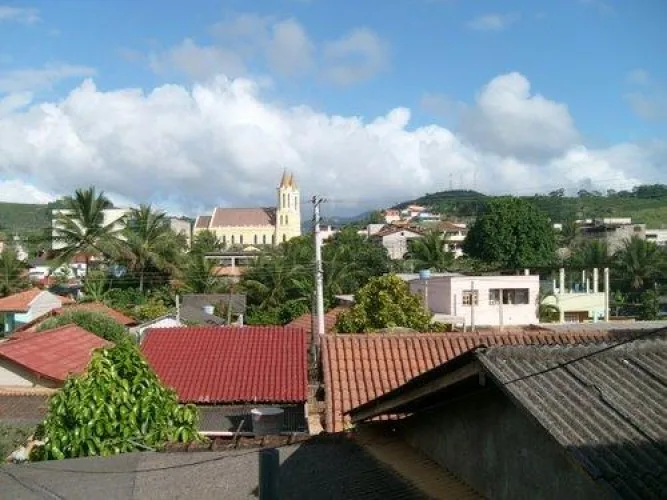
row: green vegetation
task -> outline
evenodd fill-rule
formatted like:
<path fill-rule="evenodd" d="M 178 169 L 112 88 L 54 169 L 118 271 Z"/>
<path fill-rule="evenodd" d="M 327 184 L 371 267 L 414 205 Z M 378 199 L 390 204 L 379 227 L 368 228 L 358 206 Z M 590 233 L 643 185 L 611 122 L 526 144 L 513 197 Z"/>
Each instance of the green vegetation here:
<path fill-rule="evenodd" d="M 462 249 L 471 257 L 512 269 L 550 265 L 554 261 L 556 248 L 554 231 L 546 215 L 527 201 L 519 198 L 503 198 L 489 202 L 483 214 L 479 216 L 470 229 Z"/>
<path fill-rule="evenodd" d="M 44 445 L 34 449 L 30 459 L 49 460 L 98 455 L 105 456 L 151 448 L 159 448 L 169 442 L 189 442 L 201 439 L 198 433 L 198 412 L 193 405 L 179 405 L 176 394 L 162 385 L 135 345 L 126 341 L 112 348 L 101 350 L 95 353 L 85 374 L 68 379 L 63 388 L 50 399 L 48 415 L 38 431 L 38 437 L 45 441 Z"/>
<path fill-rule="evenodd" d="M 34 433 L 35 425 L 15 422 L 10 423 L 0 421 L 0 460 L 3 460 L 21 446 L 25 445 L 29 437 Z"/>
<path fill-rule="evenodd" d="M 16 293 L 29 287 L 29 281 L 23 276 L 26 269 L 24 264 L 17 259 L 15 251 L 11 248 L 5 248 L 0 254 L 0 297 L 4 297 Z"/>
<path fill-rule="evenodd" d="M 38 327 L 38 331 L 48 330 L 69 324 L 75 324 L 88 331 L 102 338 L 115 343 L 121 342 L 127 339 L 128 335 L 125 327 L 103 313 L 92 312 L 92 311 L 75 310 L 66 312 L 57 316 L 47 319 Z"/>
<path fill-rule="evenodd" d="M 445 240 L 442 233 L 438 231 L 430 231 L 422 237 L 417 239 L 408 240 L 408 252 L 406 259 L 413 262 L 415 271 L 427 269 L 438 272 L 449 270 L 454 262 L 454 254 L 445 250 Z"/>
<path fill-rule="evenodd" d="M 370 279 L 355 295 L 355 304 L 351 309 L 339 315 L 336 325 L 336 331 L 343 333 L 367 333 L 387 328 L 404 327 L 422 332 L 443 330 L 445 326 L 431 322 L 431 315 L 425 308 L 420 297 L 411 293 L 407 283 L 395 275 L 385 275 Z"/>

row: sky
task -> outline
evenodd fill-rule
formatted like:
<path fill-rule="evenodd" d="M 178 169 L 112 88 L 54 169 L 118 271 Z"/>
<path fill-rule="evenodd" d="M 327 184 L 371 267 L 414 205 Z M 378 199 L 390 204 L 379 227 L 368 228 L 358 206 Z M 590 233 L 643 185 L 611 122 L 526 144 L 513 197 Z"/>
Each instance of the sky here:
<path fill-rule="evenodd" d="M 45 202 L 91 184 L 104 191 L 118 204 L 152 203 L 173 213 L 193 214 L 220 206 L 240 207 L 276 204 L 276 187 L 284 169 L 293 172 L 305 200 L 315 194 L 328 198 L 328 212 L 348 214 L 451 188 L 496 193 L 530 194 L 558 189 L 627 189 L 639 183 L 667 182 L 667 5 L 663 0 L 540 0 L 255 0 L 140 0 L 0 0 L 0 201 Z"/>

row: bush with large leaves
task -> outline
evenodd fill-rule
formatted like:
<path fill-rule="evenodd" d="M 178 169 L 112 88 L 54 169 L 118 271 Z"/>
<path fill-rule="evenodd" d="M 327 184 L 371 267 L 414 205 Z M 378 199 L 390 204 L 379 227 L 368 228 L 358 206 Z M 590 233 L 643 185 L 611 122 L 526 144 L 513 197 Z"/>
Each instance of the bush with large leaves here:
<path fill-rule="evenodd" d="M 188 442 L 199 440 L 197 409 L 191 405 L 180 405 L 175 393 L 161 385 L 156 375 L 141 355 L 137 346 L 128 341 L 122 341 L 114 347 L 96 352 L 85 374 L 68 379 L 63 389 L 50 398 L 48 415 L 38 431 L 38 436 L 46 443 L 33 451 L 32 460 L 48 460 L 97 455 L 105 456 L 149 448 L 159 448 L 167 442 Z"/>
<path fill-rule="evenodd" d="M 73 310 L 45 320 L 38 326 L 38 331 L 42 331 L 60 327 L 69 324 L 75 324 L 88 331 L 100 337 L 112 342 L 119 342 L 125 340 L 128 336 L 127 331 L 124 326 L 120 324 L 110 317 L 102 313 L 80 310 Z"/>

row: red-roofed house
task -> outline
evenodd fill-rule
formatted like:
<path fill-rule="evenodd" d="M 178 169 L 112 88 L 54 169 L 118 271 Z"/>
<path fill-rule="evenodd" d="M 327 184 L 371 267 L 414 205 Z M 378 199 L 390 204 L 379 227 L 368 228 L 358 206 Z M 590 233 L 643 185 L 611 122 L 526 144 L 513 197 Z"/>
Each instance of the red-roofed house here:
<path fill-rule="evenodd" d="M 210 326 L 153 329 L 147 331 L 141 348 L 148 362 L 165 385 L 175 390 L 181 403 L 194 403 L 200 408 L 200 430 L 207 435 L 224 435 L 240 428 L 243 433 L 252 431 L 251 409 L 261 407 L 277 407 L 284 410 L 284 432 L 307 432 L 306 405 L 308 390 L 307 363 L 307 335 L 303 329 L 267 326 L 230 327 Z"/>
<path fill-rule="evenodd" d="M 478 346 L 517 345 L 574 344 L 607 341 L 622 334 L 599 331 L 579 331 L 561 332 L 545 329 L 534 331 L 521 330 L 490 333 L 425 333 L 403 334 L 348 334 L 326 335 L 323 341 L 322 358 L 326 399 L 325 429 L 331 433 L 343 430 L 346 424 L 344 413 L 398 387 L 418 375 Z"/>
<path fill-rule="evenodd" d="M 325 313 L 324 317 L 325 329 L 325 333 L 329 333 L 332 332 L 339 315 L 343 312 L 349 310 L 349 307 L 343 306 L 336 306 Z M 313 323 L 312 313 L 308 312 L 298 317 L 286 325 L 286 327 L 295 328 L 301 328 L 309 334 L 312 334 L 312 321 Z"/>
<path fill-rule="evenodd" d="M 53 310 L 61 307 L 70 300 L 52 293 L 48 291 L 37 288 L 32 289 L 17 293 L 0 299 L 0 314 L 3 318 L 3 333 L 10 333 L 23 324 L 29 323 Z"/>
<path fill-rule="evenodd" d="M 112 346 L 111 343 L 75 325 L 67 325 L 62 327 L 37 333 L 36 332 L 6 339 L 0 343 L 0 388 L 25 388 L 32 387 L 59 388 L 70 375 L 84 372 L 95 349 Z"/>

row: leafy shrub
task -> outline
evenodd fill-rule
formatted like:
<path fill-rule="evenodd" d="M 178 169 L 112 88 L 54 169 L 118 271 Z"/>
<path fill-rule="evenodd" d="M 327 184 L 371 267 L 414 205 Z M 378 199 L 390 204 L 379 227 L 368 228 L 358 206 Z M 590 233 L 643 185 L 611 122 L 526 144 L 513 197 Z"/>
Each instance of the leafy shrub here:
<path fill-rule="evenodd" d="M 135 306 L 132 314 L 135 319 L 139 321 L 149 321 L 165 315 L 169 313 L 169 309 L 161 299 L 151 296 L 146 303 Z"/>
<path fill-rule="evenodd" d="M 40 437 L 45 441 L 44 445 L 34 450 L 31 458 L 35 460 L 46 460 L 98 455 L 105 456 L 144 449 L 145 447 L 158 448 L 169 442 L 189 442 L 201 439 L 198 433 L 198 411 L 193 405 L 180 405 L 175 393 L 161 385 L 156 375 L 142 356 L 137 346 L 126 340 L 112 348 L 96 351 L 86 374 L 69 378 L 61 391 L 52 396 L 49 402 L 49 412 L 40 429 Z"/>
<path fill-rule="evenodd" d="M 81 311 L 68 311 L 58 316 L 47 319 L 38 327 L 38 331 L 42 331 L 55 328 L 69 324 L 75 324 L 88 331 L 102 338 L 115 343 L 127 338 L 127 331 L 124 326 L 120 324 L 105 314 L 96 312 L 79 310 Z"/>

